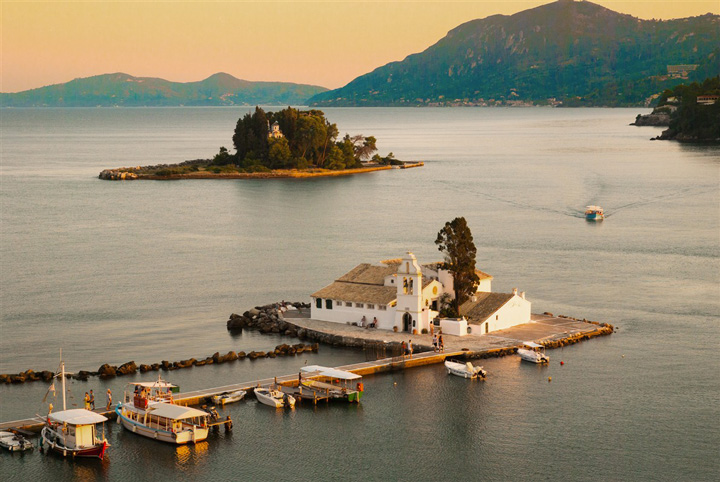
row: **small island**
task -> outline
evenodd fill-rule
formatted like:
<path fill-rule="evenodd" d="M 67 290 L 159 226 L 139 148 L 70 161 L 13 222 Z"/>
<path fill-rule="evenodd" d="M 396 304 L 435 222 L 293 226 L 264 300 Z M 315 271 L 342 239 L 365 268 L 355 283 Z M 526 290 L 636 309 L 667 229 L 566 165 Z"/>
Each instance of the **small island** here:
<path fill-rule="evenodd" d="M 328 121 L 321 110 L 303 111 L 289 107 L 276 113 L 266 112 L 257 106 L 255 112 L 247 114 L 238 120 L 232 138 L 235 153 L 231 153 L 223 146 L 212 159 L 198 159 L 171 165 L 166 164 L 108 169 L 101 172 L 98 178 L 108 180 L 126 180 L 141 179 L 158 180 L 181 179 L 210 179 L 297 178 L 346 175 L 396 168 L 406 168 L 422 166 L 422 162 L 410 163 L 396 160 L 391 152 L 385 158 L 377 154 L 376 137 L 346 134 L 341 140 L 337 140 L 339 131 L 336 125 Z"/>

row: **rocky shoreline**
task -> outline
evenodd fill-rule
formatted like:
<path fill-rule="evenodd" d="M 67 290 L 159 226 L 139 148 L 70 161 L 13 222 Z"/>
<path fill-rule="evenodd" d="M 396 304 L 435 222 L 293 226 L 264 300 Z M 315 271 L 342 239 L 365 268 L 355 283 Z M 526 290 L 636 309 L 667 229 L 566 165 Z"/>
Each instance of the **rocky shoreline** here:
<path fill-rule="evenodd" d="M 364 167 L 351 169 L 333 170 L 317 168 L 303 169 L 280 169 L 257 172 L 242 172 L 222 170 L 215 171 L 211 169 L 210 160 L 191 160 L 179 164 L 171 165 L 164 164 L 151 166 L 124 167 L 104 170 L 99 173 L 98 179 L 116 181 L 125 180 L 172 180 L 195 179 L 273 179 L 298 178 L 334 177 L 388 170 L 395 168 L 405 169 L 424 166 L 424 162 L 405 162 L 396 166 L 376 164 L 369 164 Z M 179 170 L 183 172 L 173 172 Z"/>

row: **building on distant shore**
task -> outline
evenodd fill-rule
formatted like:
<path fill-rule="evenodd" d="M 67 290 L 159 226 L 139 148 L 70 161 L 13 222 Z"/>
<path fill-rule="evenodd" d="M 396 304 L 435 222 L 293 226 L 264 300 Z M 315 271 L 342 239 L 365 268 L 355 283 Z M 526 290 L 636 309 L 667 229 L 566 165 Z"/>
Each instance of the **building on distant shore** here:
<path fill-rule="evenodd" d="M 445 293 L 454 298 L 452 273 L 441 268 L 442 262 L 420 265 L 413 253 L 407 252 L 403 258 L 384 261 L 376 265 L 366 263 L 360 264 L 327 286 L 312 294 L 311 319 L 342 323 L 369 324 L 377 320 L 377 328 L 413 333 L 420 333 L 424 330 L 430 330 L 430 325 L 439 326 L 440 299 Z M 530 302 L 515 290 L 512 294 L 491 293 L 492 275 L 477 270 L 480 281 L 476 294 L 461 307 L 461 312 L 467 316 L 471 334 L 482 334 L 520 324 L 530 322 Z"/>

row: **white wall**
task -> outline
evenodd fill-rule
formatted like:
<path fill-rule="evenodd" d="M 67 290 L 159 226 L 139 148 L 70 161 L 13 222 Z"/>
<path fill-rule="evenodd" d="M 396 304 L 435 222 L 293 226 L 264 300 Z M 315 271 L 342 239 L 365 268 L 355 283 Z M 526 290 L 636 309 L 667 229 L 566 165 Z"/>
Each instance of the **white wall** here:
<path fill-rule="evenodd" d="M 527 300 L 516 295 L 492 315 L 484 321 L 478 325 L 474 324 L 471 327 L 472 331 L 471 335 L 478 335 L 485 334 L 487 324 L 487 332 L 491 332 L 530 322 L 531 312 L 531 303 Z"/>
<path fill-rule="evenodd" d="M 345 324 L 348 322 L 352 323 L 360 322 L 364 315 L 368 323 L 372 322 L 373 318 L 377 317 L 380 329 L 392 330 L 395 318 L 395 308 L 387 306 L 385 310 L 377 309 L 379 305 L 375 305 L 375 309 L 364 308 L 368 305 L 363 303 L 363 308 L 356 308 L 354 302 L 352 307 L 346 306 L 344 300 L 342 306 L 338 306 L 338 300 L 333 300 L 332 309 L 326 309 L 326 300 L 322 298 L 322 309 L 316 308 L 316 299 L 312 297 L 311 304 L 311 318 L 314 319 Z"/>

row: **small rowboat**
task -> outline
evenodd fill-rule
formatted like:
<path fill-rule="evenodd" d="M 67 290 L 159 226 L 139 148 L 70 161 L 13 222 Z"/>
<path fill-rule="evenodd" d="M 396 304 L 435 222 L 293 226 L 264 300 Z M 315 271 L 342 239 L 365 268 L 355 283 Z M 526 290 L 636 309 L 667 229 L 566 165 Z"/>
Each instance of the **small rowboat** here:
<path fill-rule="evenodd" d="M 479 378 L 483 379 L 486 378 L 487 372 L 482 367 L 477 367 L 473 365 L 470 362 L 462 363 L 446 360 L 444 363 L 448 373 L 465 378 L 474 379 Z"/>
<path fill-rule="evenodd" d="M 214 404 L 223 406 L 227 403 L 231 403 L 236 402 L 242 400 L 245 396 L 247 392 L 244 390 L 238 390 L 233 392 L 212 396 L 211 399 Z"/>

